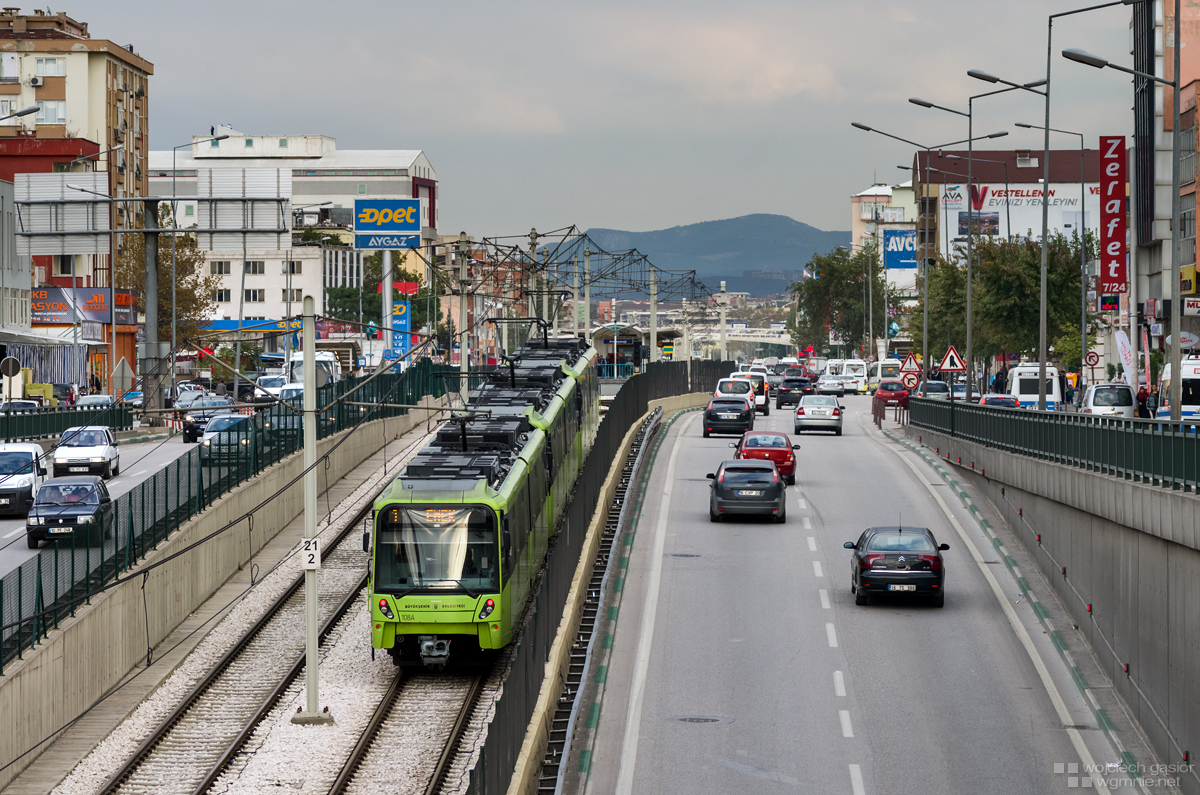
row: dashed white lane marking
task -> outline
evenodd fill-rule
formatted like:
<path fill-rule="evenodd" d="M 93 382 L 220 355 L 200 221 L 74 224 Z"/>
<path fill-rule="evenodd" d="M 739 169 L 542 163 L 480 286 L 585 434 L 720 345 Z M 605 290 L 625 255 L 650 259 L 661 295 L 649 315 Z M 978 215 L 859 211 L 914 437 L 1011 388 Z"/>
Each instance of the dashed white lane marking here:
<path fill-rule="evenodd" d="M 828 644 L 831 648 L 837 648 L 838 644 L 835 627 L 833 623 L 827 623 L 826 628 Z"/>
<path fill-rule="evenodd" d="M 856 764 L 850 764 L 849 767 L 853 795 L 864 795 L 866 793 L 860 765 Z"/>
<path fill-rule="evenodd" d="M 835 671 L 833 675 L 834 679 L 835 695 L 839 697 L 846 697 L 846 692 L 843 673 L 840 671 Z"/>
<path fill-rule="evenodd" d="M 853 738 L 854 736 L 851 723 L 850 714 L 848 710 L 839 710 L 839 716 L 843 738 Z"/>
<path fill-rule="evenodd" d="M 813 561 L 814 576 L 819 577 L 823 577 L 823 572 L 821 564 L 819 561 Z"/>
<path fill-rule="evenodd" d="M 20 527 L 3 536 L 4 540 L 5 539 L 11 538 L 19 534 L 26 532 L 26 530 L 24 527 Z"/>
<path fill-rule="evenodd" d="M 830 601 L 827 590 L 823 589 L 819 589 L 819 593 L 822 609 L 831 609 Z"/>
<path fill-rule="evenodd" d="M 799 508 L 802 510 L 807 510 L 807 505 L 806 500 L 803 498 L 798 498 Z"/>
<path fill-rule="evenodd" d="M 811 537 L 807 537 L 807 541 L 808 545 L 810 551 L 815 552 L 816 550 L 816 545 L 815 538 L 810 536 Z"/>
<path fill-rule="evenodd" d="M 803 520 L 804 530 L 812 530 L 812 523 L 810 517 L 804 515 Z"/>
<path fill-rule="evenodd" d="M 135 477 L 146 474 L 149 470 L 141 470 L 143 471 L 136 472 L 131 475 Z"/>

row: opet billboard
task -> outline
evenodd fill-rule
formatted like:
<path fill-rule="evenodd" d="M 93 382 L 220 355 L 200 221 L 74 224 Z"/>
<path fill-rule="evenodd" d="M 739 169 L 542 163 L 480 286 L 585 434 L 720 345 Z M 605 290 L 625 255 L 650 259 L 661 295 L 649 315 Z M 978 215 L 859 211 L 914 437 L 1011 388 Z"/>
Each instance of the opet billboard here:
<path fill-rule="evenodd" d="M 969 191 L 965 183 L 939 185 L 939 241 L 943 250 L 957 239 L 964 238 L 968 232 L 968 201 L 971 207 L 970 218 L 978 234 L 1040 239 L 1042 227 L 1042 188 L 1041 184 L 991 183 L 976 184 Z M 1069 237 L 1083 226 L 1096 231 L 1100 207 L 1099 184 L 1093 182 L 1082 185 L 1078 183 L 1052 183 L 1049 190 L 1049 228 L 1052 235 L 1057 231 Z"/>
<path fill-rule="evenodd" d="M 367 200 L 355 200 L 354 217 L 355 248 L 369 250 L 418 248 L 420 244 L 421 220 L 421 199 L 409 199 Z"/>

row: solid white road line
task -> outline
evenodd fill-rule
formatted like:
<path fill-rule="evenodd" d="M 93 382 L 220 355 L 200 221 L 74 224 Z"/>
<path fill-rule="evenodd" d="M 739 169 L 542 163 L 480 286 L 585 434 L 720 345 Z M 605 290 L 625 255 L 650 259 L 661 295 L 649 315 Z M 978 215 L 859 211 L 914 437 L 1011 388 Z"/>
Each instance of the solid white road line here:
<path fill-rule="evenodd" d="M 1025 649 L 1039 676 L 1061 722 L 1066 726 L 1072 725 L 1072 719 L 1063 699 L 1040 654 L 995 577 L 976 546 L 936 489 L 927 482 L 916 465 L 900 450 L 885 444 L 890 449 L 909 467 L 934 498 L 967 548 L 978 568 L 989 585 L 1019 641 Z M 1097 770 L 1095 761 L 1077 729 L 1067 727 L 1066 732 L 1082 763 L 1090 770 Z M 1093 777 L 1097 791 L 1105 793 L 1110 792 L 1102 777 Z"/>
<path fill-rule="evenodd" d="M 813 561 L 814 576 L 819 577 L 823 577 L 823 573 L 821 563 L 818 561 Z"/>
<path fill-rule="evenodd" d="M 810 517 L 804 515 L 803 520 L 804 530 L 812 530 L 812 523 Z"/>
<path fill-rule="evenodd" d="M 850 764 L 849 767 L 853 795 L 864 795 L 866 793 L 860 766 L 856 764 Z"/>
<path fill-rule="evenodd" d="M 828 644 L 831 648 L 837 648 L 838 644 L 835 627 L 833 623 L 826 623 L 826 628 Z"/>
<path fill-rule="evenodd" d="M 843 738 L 852 738 L 854 736 L 851 723 L 850 714 L 848 710 L 839 710 L 839 716 Z"/>
<path fill-rule="evenodd" d="M 3 536 L 3 539 L 11 538 L 19 534 L 26 532 L 25 527 L 21 527 Z"/>
<path fill-rule="evenodd" d="M 632 795 L 641 714 L 661 581 L 662 561 L 664 554 L 667 521 L 669 516 L 676 464 L 683 439 L 688 436 L 690 425 L 699 414 L 692 414 L 680 424 L 666 471 L 664 492 L 659 503 L 659 510 L 653 538 L 654 550 L 650 558 L 651 564 L 637 647 L 635 671 L 631 685 L 627 718 L 615 792 L 619 795 Z"/>
<path fill-rule="evenodd" d="M 816 547 L 816 543 L 815 538 L 810 536 L 807 539 L 808 546 L 810 551 L 815 552 L 817 548 Z"/>
<path fill-rule="evenodd" d="M 831 609 L 831 606 L 827 590 L 823 589 L 819 589 L 819 593 L 822 609 Z"/>
<path fill-rule="evenodd" d="M 843 672 L 839 671 L 835 671 L 833 675 L 834 679 L 835 695 L 839 697 L 845 697 L 846 695 Z"/>

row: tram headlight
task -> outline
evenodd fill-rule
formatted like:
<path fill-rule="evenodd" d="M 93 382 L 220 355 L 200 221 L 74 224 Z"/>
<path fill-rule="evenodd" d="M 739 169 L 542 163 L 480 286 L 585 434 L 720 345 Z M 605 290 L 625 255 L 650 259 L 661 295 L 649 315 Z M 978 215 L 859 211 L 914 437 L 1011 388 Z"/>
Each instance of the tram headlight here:
<path fill-rule="evenodd" d="M 493 612 L 495 604 L 493 599 L 489 598 L 485 601 L 484 606 L 479 614 L 479 619 L 485 619 Z"/>
<path fill-rule="evenodd" d="M 394 620 L 394 615 L 391 610 L 386 598 L 381 598 L 378 603 L 380 611 L 387 619 Z"/>

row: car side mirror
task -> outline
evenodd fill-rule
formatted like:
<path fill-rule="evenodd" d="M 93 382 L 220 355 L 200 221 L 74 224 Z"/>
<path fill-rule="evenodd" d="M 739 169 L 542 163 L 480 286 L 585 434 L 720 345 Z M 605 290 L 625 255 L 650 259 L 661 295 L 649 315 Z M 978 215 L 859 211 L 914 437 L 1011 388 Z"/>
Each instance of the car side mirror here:
<path fill-rule="evenodd" d="M 716 476 L 715 473 L 707 473 L 706 476 L 707 479 L 715 479 Z"/>
<path fill-rule="evenodd" d="M 31 498 L 29 498 L 24 500 L 24 503 L 27 509 L 31 509 L 35 501 Z"/>
<path fill-rule="evenodd" d="M 43 466 L 39 466 L 37 470 L 39 476 L 45 476 L 47 473 L 47 469 Z"/>
<path fill-rule="evenodd" d="M 797 450 L 801 449 L 801 446 L 798 444 L 794 444 L 792 447 L 793 450 Z"/>
<path fill-rule="evenodd" d="M 731 448 L 736 448 L 738 444 L 734 443 L 729 443 L 728 447 L 729 446 Z"/>
<path fill-rule="evenodd" d="M 856 549 L 857 547 L 855 542 L 846 541 L 843 546 L 847 549 Z"/>
<path fill-rule="evenodd" d="M 943 543 L 939 545 L 938 549 L 941 551 L 946 551 L 950 548 L 948 544 L 947 543 Z"/>
<path fill-rule="evenodd" d="M 363 550 L 366 554 L 370 552 L 370 531 L 365 531 L 362 536 Z"/>

